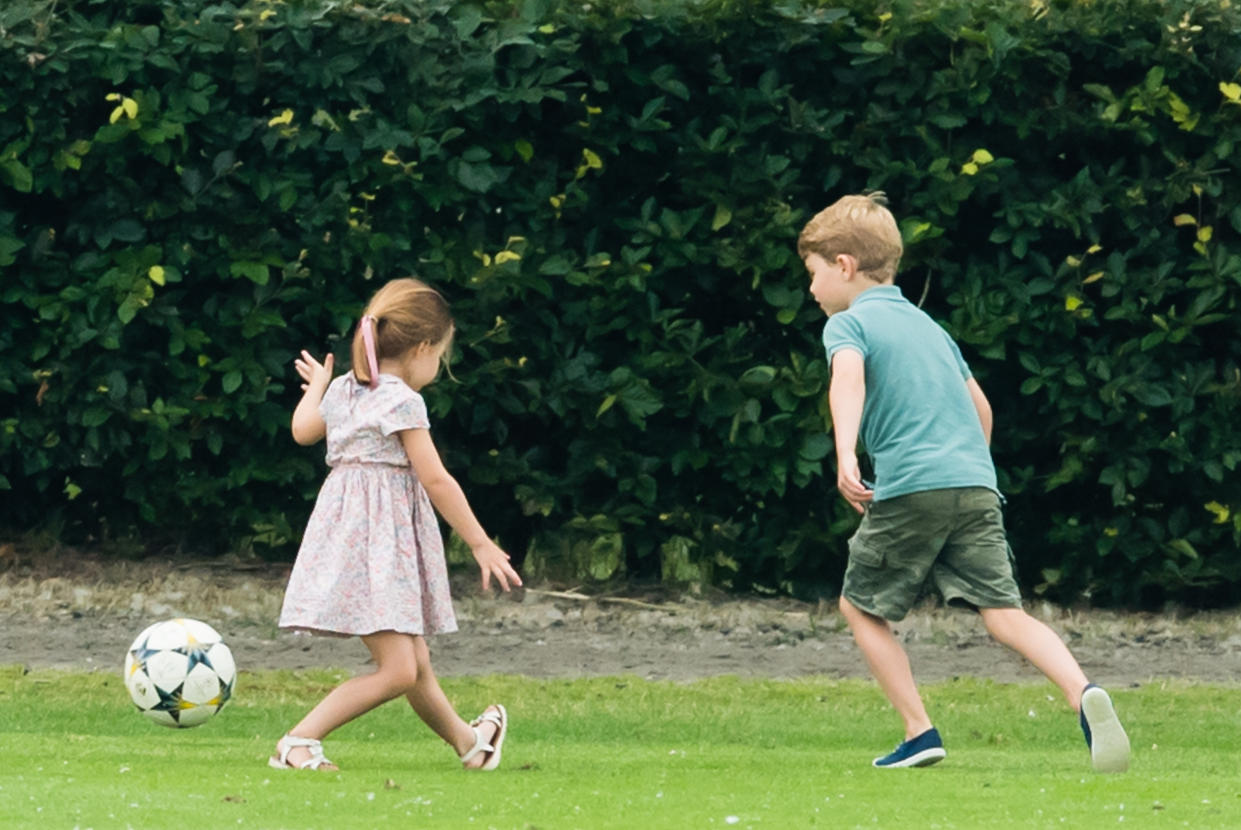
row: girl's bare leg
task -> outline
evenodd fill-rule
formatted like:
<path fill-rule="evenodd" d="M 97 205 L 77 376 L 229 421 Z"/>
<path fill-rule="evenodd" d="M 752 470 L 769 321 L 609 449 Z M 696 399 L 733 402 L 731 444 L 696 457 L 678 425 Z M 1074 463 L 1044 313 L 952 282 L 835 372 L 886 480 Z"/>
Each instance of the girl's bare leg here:
<path fill-rule="evenodd" d="M 416 637 L 415 652 L 418 662 L 418 677 L 414 688 L 405 693 L 406 698 L 419 717 L 454 749 L 459 757 L 474 746 L 475 736 L 473 728 L 457 714 L 438 683 L 430 664 L 429 649 L 424 638 Z M 479 728 L 485 740 L 490 741 L 496 730 L 495 725 L 485 721 Z M 466 765 L 472 769 L 485 763 L 485 755 L 479 754 Z"/>
<path fill-rule="evenodd" d="M 377 666 L 373 673 L 352 678 L 337 686 L 296 725 L 289 731 L 290 735 L 321 740 L 332 731 L 362 714 L 417 687 L 419 669 L 416 643 L 423 642 L 421 637 L 389 631 L 384 631 L 362 636 L 362 640 L 369 650 Z M 295 748 L 289 755 L 289 762 L 295 765 L 308 759 L 310 754 L 307 748 Z M 323 769 L 337 769 L 331 765 L 324 765 Z"/>

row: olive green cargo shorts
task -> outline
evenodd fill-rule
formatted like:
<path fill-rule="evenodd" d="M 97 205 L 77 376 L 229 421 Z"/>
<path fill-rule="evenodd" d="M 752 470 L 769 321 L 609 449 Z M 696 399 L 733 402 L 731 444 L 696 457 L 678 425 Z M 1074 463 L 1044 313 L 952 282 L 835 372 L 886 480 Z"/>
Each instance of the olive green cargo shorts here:
<path fill-rule="evenodd" d="M 999 496 L 985 487 L 928 490 L 869 504 L 857 533 L 849 540 L 849 557 L 842 590 L 843 596 L 859 609 L 891 621 L 902 620 L 930 581 L 948 604 L 962 604 L 976 608 L 1021 607 L 1021 598 L 1014 574 L 1014 563 L 1005 533 Z"/>

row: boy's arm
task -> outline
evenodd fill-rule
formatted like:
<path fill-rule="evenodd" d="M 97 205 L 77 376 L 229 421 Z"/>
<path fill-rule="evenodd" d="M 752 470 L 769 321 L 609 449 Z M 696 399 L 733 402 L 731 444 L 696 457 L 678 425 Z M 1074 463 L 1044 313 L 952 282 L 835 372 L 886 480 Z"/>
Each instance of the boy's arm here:
<path fill-rule="evenodd" d="M 970 377 L 966 382 L 974 406 L 978 414 L 988 447 L 991 441 L 993 418 L 991 407 L 979 384 L 974 378 Z"/>
<path fill-rule="evenodd" d="M 333 354 L 328 354 L 322 365 L 304 349 L 295 363 L 295 368 L 305 382 L 302 386 L 304 393 L 293 414 L 291 427 L 294 440 L 301 445 L 312 445 L 326 436 L 326 426 L 318 410 L 319 406 L 331 380 L 334 361 Z"/>
<path fill-rule="evenodd" d="M 866 391 L 865 382 L 864 359 L 860 353 L 852 349 L 841 349 L 834 354 L 831 361 L 831 382 L 829 388 L 829 404 L 832 416 L 838 466 L 838 488 L 842 495 L 859 513 L 863 512 L 863 504 L 873 499 L 873 492 L 862 483 L 856 449 Z"/>

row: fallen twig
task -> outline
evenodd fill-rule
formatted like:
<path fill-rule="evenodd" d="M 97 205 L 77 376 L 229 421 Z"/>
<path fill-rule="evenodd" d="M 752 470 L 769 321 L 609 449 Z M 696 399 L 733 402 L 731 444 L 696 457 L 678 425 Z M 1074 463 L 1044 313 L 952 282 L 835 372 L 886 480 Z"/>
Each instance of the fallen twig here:
<path fill-rule="evenodd" d="M 531 593 L 555 598 L 579 601 L 592 601 L 600 603 L 622 604 L 651 610 L 664 611 L 677 611 L 679 606 L 659 605 L 624 597 L 600 596 L 593 596 L 574 591 L 558 591 L 534 589 L 527 589 L 527 593 Z"/>

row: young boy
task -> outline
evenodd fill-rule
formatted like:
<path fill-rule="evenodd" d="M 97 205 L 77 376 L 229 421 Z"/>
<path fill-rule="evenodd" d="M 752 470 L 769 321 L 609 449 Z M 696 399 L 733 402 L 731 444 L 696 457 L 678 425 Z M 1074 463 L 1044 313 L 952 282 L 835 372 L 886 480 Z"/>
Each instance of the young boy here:
<path fill-rule="evenodd" d="M 810 292 L 829 318 L 822 336 L 832 371 L 828 398 L 835 431 L 839 491 L 863 517 L 850 546 L 839 606 L 875 678 L 904 722 L 905 740 L 890 754 L 873 760 L 875 767 L 889 768 L 927 766 L 947 755 L 921 701 L 907 656 L 888 624 L 903 619 L 929 579 L 949 603 L 975 608 L 992 637 L 1021 654 L 1057 685 L 1079 716 L 1096 771 L 1121 773 L 1128 768 L 1130 745 L 1106 692 L 1088 680 L 1060 638 L 1048 627 L 1024 612 L 1002 521 L 1001 503 L 989 447 L 992 419 L 990 405 L 950 336 L 926 314 L 905 299 L 893 282 L 903 250 L 900 232 L 882 193 L 845 196 L 815 216 L 801 232 L 797 248 L 811 277 Z M 874 485 L 863 481 L 856 454 L 859 431 L 873 463 Z"/>

